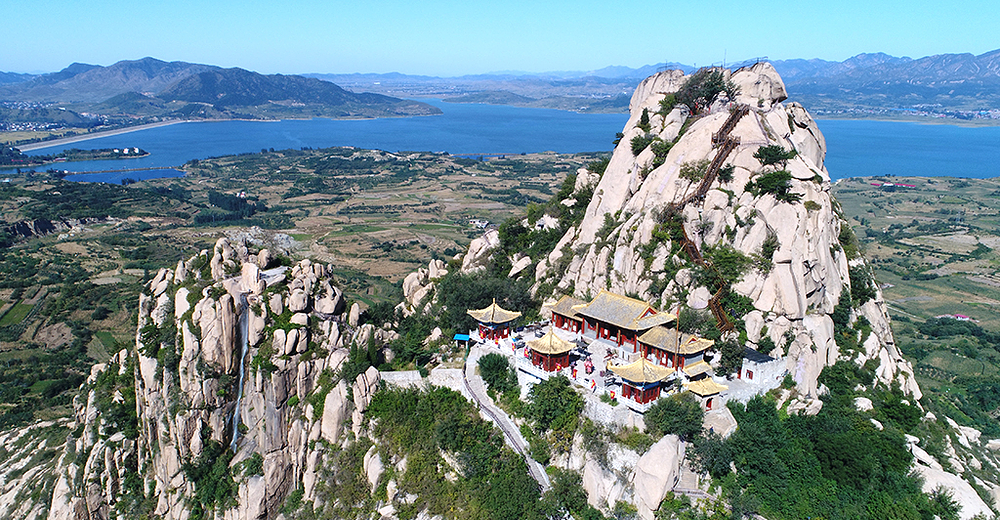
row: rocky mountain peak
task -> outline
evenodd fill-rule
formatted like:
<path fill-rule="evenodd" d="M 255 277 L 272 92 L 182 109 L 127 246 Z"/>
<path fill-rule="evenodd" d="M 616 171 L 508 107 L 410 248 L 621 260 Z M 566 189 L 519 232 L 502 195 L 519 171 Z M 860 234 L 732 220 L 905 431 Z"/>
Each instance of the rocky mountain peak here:
<path fill-rule="evenodd" d="M 640 296 L 664 309 L 682 307 L 693 309 L 723 308 L 738 325 L 736 332 L 750 347 L 777 346 L 767 353 L 785 360 L 801 394 L 815 399 L 821 391 L 817 378 L 822 368 L 845 356 L 859 363 L 876 362 L 878 377 L 920 397 L 911 369 L 894 344 L 884 300 L 830 191 L 830 177 L 823 164 L 827 145 L 816 123 L 799 103 L 782 104 L 787 96 L 782 79 L 769 63 L 759 63 L 737 70 L 711 69 L 685 75 L 679 71 L 659 72 L 643 81 L 632 96 L 629 119 L 579 225 L 569 229 L 552 252 L 537 261 L 535 288 L 554 283 L 557 292 L 584 298 L 603 289 Z M 855 340 L 840 348 L 834 334 L 849 330 Z M 710 99 L 695 97 L 717 82 Z"/>

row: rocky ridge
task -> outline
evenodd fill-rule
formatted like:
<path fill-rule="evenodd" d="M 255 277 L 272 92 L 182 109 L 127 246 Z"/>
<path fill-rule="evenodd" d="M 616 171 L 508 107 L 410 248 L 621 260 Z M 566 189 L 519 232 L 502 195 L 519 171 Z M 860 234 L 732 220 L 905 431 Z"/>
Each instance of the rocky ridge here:
<path fill-rule="evenodd" d="M 223 238 L 209 251 L 158 272 L 141 293 L 136 348 L 121 350 L 109 363 L 96 365 L 75 403 L 75 430 L 55 467 L 56 480 L 48 519 L 114 518 L 129 513 L 119 502 L 153 499 L 152 513 L 162 518 L 183 519 L 214 513 L 215 518 L 275 518 L 290 492 L 301 489 L 303 500 L 316 500 L 318 475 L 327 456 L 350 439 L 361 435 L 362 415 L 381 378 L 375 368 L 345 380 L 340 370 L 349 356 L 348 346 L 367 343 L 369 338 L 386 339 L 392 334 L 367 325 L 350 324 L 343 293 L 333 285 L 328 267 L 305 260 L 290 267 L 270 268 L 275 262 L 267 249 L 252 254 L 244 245 Z M 220 458 L 234 480 L 230 501 L 200 505 L 198 468 L 218 468 Z M 114 404 L 133 405 L 138 418 L 132 433 L 115 420 Z M 238 402 L 239 423 L 232 424 Z M 240 358 L 246 335 L 246 353 Z"/>

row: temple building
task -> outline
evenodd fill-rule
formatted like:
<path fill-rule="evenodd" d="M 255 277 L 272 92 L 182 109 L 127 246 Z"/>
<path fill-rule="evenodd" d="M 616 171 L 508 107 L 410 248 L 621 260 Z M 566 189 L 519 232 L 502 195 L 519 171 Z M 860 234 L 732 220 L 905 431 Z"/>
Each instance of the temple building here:
<path fill-rule="evenodd" d="M 552 322 L 554 326 L 575 333 L 581 332 L 583 324 L 582 318 L 577 315 L 576 309 L 587 305 L 585 301 L 569 296 L 564 296 L 552 306 Z"/>
<path fill-rule="evenodd" d="M 644 333 L 638 338 L 639 350 L 643 357 L 665 367 L 681 369 L 689 376 L 694 376 L 707 370 L 708 365 L 704 360 L 704 352 L 714 345 L 714 341 L 687 334 L 680 333 L 675 329 L 659 326 L 651 329 Z"/>
<path fill-rule="evenodd" d="M 645 331 L 662 324 L 674 321 L 677 316 L 666 312 L 659 313 L 646 302 L 602 290 L 591 302 L 584 305 L 575 305 L 571 307 L 582 322 L 584 337 L 607 340 L 615 343 L 627 353 L 638 353 L 637 339 Z"/>
<path fill-rule="evenodd" d="M 683 384 L 683 389 L 689 391 L 698 396 L 703 408 L 707 410 L 712 410 L 715 405 L 719 393 L 728 389 L 727 386 L 717 383 L 711 378 L 704 374 L 703 376 Z"/>
<path fill-rule="evenodd" d="M 631 363 L 617 366 L 608 364 L 608 368 L 622 379 L 622 397 L 628 400 L 626 404 L 631 408 L 637 411 L 644 412 L 648 409 L 648 405 L 660 397 L 663 382 L 675 373 L 674 369 L 658 365 L 642 357 Z"/>
<path fill-rule="evenodd" d="M 531 364 L 547 372 L 554 372 L 569 366 L 569 352 L 574 348 L 574 344 L 560 338 L 550 329 L 545 335 L 540 338 L 528 341 L 527 346 L 529 350 Z"/>
<path fill-rule="evenodd" d="M 467 310 L 467 314 L 474 318 L 478 323 L 478 334 L 480 339 L 484 341 L 491 340 L 498 340 L 504 338 L 508 338 L 511 334 L 512 324 L 517 318 L 521 316 L 521 312 L 509 311 L 504 309 L 497 304 L 494 297 L 492 305 L 480 310 Z"/>

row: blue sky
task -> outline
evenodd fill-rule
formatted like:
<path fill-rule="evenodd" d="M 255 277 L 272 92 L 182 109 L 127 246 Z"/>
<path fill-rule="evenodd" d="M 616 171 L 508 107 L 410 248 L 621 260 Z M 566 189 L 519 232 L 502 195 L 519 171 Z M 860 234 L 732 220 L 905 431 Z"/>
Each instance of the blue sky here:
<path fill-rule="evenodd" d="M 537 72 L 561 70 L 591 70 L 610 65 L 639 66 L 667 61 L 704 65 L 768 55 L 771 59 L 818 58 L 838 61 L 863 52 L 881 52 L 913 58 L 942 53 L 983 53 L 1000 47 L 995 25 L 1000 16 L 1000 5 L 994 0 L 970 0 L 956 3 L 870 0 L 733 2 L 607 0 L 478 2 L 473 0 L 234 1 L 150 0 L 36 0 L 8 2 L 2 11 L 6 17 L 0 51 L 0 71 L 45 72 L 58 70 L 73 62 L 109 65 L 120 60 L 146 57 L 244 68 L 264 73 L 309 73 L 392 72 L 448 76 L 510 70 Z"/>

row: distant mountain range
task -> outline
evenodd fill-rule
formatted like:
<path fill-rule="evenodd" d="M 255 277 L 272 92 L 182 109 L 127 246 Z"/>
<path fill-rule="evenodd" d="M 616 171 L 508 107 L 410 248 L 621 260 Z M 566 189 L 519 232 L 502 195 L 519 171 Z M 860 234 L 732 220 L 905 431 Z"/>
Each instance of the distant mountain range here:
<path fill-rule="evenodd" d="M 207 118 L 376 117 L 439 114 L 437 107 L 400 97 L 435 97 L 451 102 L 504 104 L 592 112 L 626 112 L 630 95 L 639 81 L 660 70 L 674 69 L 693 72 L 694 66 L 670 62 L 634 68 L 611 66 L 596 70 L 535 73 L 508 71 L 446 78 L 403 74 L 336 74 L 264 75 L 242 69 L 145 58 L 103 66 L 75 63 L 56 73 L 37 75 L 0 72 L 0 131 L 37 123 L 68 126 L 127 124 L 173 118 Z M 879 53 L 857 55 L 841 62 L 812 59 L 777 60 L 772 62 L 785 81 L 791 100 L 801 102 L 815 114 L 852 116 L 921 115 L 967 118 L 1000 118 L 1000 50 L 980 54 L 944 54 L 915 59 Z M 731 69 L 754 63 L 750 61 L 727 64 Z"/>
<path fill-rule="evenodd" d="M 957 117 L 973 117 L 983 110 L 1000 109 L 1000 49 L 984 54 L 943 54 L 916 59 L 890 56 L 884 53 L 860 54 L 841 62 L 812 59 L 775 60 L 771 62 L 783 78 L 792 100 L 799 101 L 818 114 L 846 113 L 859 115 L 906 111 L 932 113 Z M 403 95 L 443 97 L 446 101 L 464 101 L 510 103 L 531 106 L 544 105 L 547 98 L 572 96 L 610 99 L 631 92 L 639 81 L 658 71 L 676 69 L 690 73 L 696 67 L 672 62 L 633 68 L 616 66 L 590 71 L 572 71 L 533 73 L 510 71 L 446 78 L 397 74 L 306 74 L 311 77 L 326 79 L 348 88 Z M 623 111 L 628 107 L 626 103 L 606 103 L 601 106 L 602 111 Z M 752 64 L 755 60 L 725 64 L 730 69 Z"/>
<path fill-rule="evenodd" d="M 0 100 L 7 111 L 23 111 L 21 115 L 46 114 L 40 108 L 59 108 L 78 113 L 88 113 L 92 122 L 96 113 L 99 117 L 164 118 L 228 118 L 323 117 L 356 118 L 424 115 L 440 113 L 439 109 L 428 104 L 379 94 L 350 92 L 330 82 L 294 75 L 264 75 L 238 68 L 225 69 L 215 66 L 144 58 L 136 61 L 122 61 L 107 67 L 75 63 L 58 72 L 34 76 L 3 73 L 0 77 Z"/>

